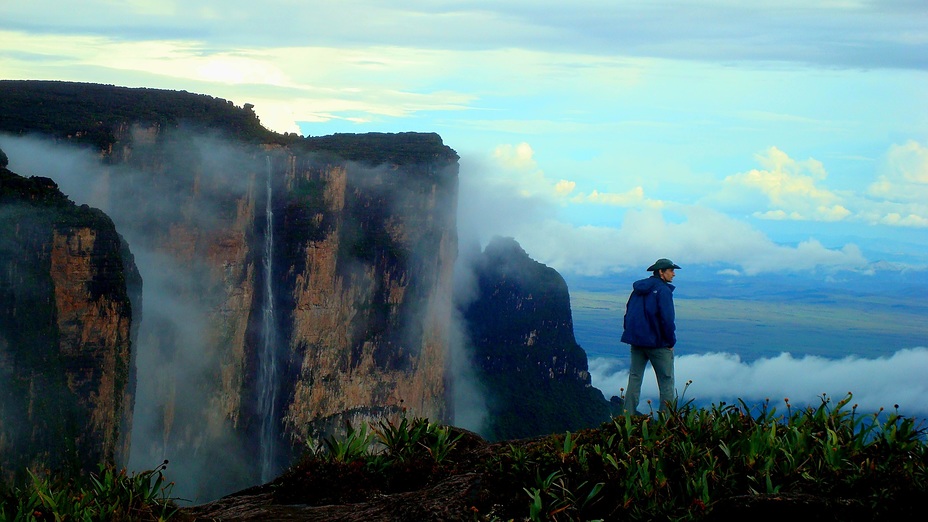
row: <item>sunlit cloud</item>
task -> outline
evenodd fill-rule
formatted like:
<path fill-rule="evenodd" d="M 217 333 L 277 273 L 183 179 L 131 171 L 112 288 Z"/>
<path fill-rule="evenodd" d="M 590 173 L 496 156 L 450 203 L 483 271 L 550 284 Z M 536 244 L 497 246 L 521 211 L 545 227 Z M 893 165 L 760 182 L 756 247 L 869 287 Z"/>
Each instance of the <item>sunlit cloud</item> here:
<path fill-rule="evenodd" d="M 901 145 L 894 144 L 889 149 L 883 168 L 883 172 L 868 189 L 868 195 L 898 202 L 928 202 L 928 147 L 914 140 L 910 140 Z"/>
<path fill-rule="evenodd" d="M 575 190 L 576 186 L 576 182 L 561 179 L 555 185 L 555 193 L 559 196 L 566 196 L 570 194 Z"/>
<path fill-rule="evenodd" d="M 852 212 L 841 204 L 842 198 L 821 185 L 828 175 L 821 162 L 813 159 L 798 161 L 791 158 L 784 152 L 775 147 L 770 147 L 765 153 L 755 156 L 763 168 L 727 176 L 723 184 L 743 190 L 755 190 L 762 194 L 766 199 L 769 210 L 753 212 L 753 216 L 764 219 L 775 219 L 837 221 L 847 218 Z"/>
<path fill-rule="evenodd" d="M 587 203 L 620 207 L 639 208 L 645 207 L 652 208 L 660 208 L 664 206 L 664 202 L 647 198 L 642 187 L 638 186 L 633 188 L 626 192 L 622 193 L 599 192 L 597 189 L 588 194 L 579 194 L 570 200 L 574 203 Z"/>
<path fill-rule="evenodd" d="M 486 184 L 497 186 L 492 190 L 501 190 L 513 193 L 513 197 L 520 198 L 542 198 L 550 201 L 563 199 L 573 192 L 576 186 L 575 182 L 563 179 L 556 181 L 549 179 L 539 167 L 534 157 L 535 153 L 531 145 L 525 142 L 514 144 L 505 144 L 499 145 L 493 150 L 491 172 L 484 173 Z"/>
<path fill-rule="evenodd" d="M 863 270 L 868 262 L 856 245 L 847 244 L 839 248 L 827 248 L 818 240 L 811 238 L 792 245 L 779 244 L 748 223 L 703 206 L 675 204 L 660 208 L 648 207 L 625 210 L 621 224 L 615 227 L 574 225 L 559 218 L 554 188 L 564 183 L 548 180 L 536 166 L 533 149 L 526 144 L 498 147 L 490 167 L 462 164 L 459 222 L 466 228 L 480 231 L 485 239 L 497 235 L 514 237 L 533 258 L 560 271 L 591 275 L 601 275 L 649 264 L 657 257 L 667 257 L 693 264 L 724 263 L 747 275 L 774 272 L 847 269 Z"/>
<path fill-rule="evenodd" d="M 131 87 L 179 86 L 198 85 L 201 91 L 242 104 L 251 102 L 264 125 L 279 132 L 297 132 L 299 122 L 320 122 L 335 119 L 366 121 L 376 117 L 405 118 L 421 111 L 461 111 L 474 101 L 475 95 L 443 89 L 417 89 L 417 83 L 430 84 L 445 70 L 447 58 L 438 52 L 389 48 L 348 49 L 303 47 L 248 50 L 218 50 L 199 40 L 153 40 L 131 41 L 109 37 L 77 35 L 71 36 L 35 34 L 0 30 L 0 45 L 6 52 L 0 56 L 0 70 L 7 78 L 19 69 L 22 61 L 39 62 L 50 72 L 61 70 L 71 81 L 99 81 L 92 75 L 101 71 L 119 71 L 127 78 L 137 78 L 120 84 Z M 366 118 L 346 114 L 365 114 Z"/>
<path fill-rule="evenodd" d="M 791 245 L 777 244 L 763 233 L 747 224 L 706 208 L 687 206 L 674 206 L 673 211 L 684 216 L 682 221 L 671 220 L 663 212 L 653 209 L 627 211 L 621 227 L 575 226 L 552 219 L 521 228 L 515 236 L 529 254 L 544 263 L 563 271 L 591 275 L 599 275 L 649 264 L 655 258 L 666 257 L 692 264 L 725 264 L 738 267 L 748 276 L 768 272 L 780 272 L 845 269 L 861 271 L 868 263 L 857 245 L 849 244 L 837 249 L 824 247 L 818 240 L 810 239 Z"/>

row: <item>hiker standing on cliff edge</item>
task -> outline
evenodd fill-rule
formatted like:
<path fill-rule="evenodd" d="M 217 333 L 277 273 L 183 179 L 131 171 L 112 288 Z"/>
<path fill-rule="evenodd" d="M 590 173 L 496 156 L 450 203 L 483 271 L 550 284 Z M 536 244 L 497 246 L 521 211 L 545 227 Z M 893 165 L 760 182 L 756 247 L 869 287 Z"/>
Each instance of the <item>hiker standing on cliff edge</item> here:
<path fill-rule="evenodd" d="M 675 287 L 671 283 L 675 275 L 675 269 L 682 268 L 668 259 L 660 258 L 646 270 L 652 271 L 652 276 L 635 282 L 626 306 L 626 312 L 624 318 L 624 331 L 620 341 L 631 345 L 631 359 L 628 383 L 625 397 L 624 408 L 627 413 L 636 414 L 640 396 L 640 390 L 646 365 L 649 360 L 655 372 L 660 394 L 660 409 L 665 409 L 675 398 L 674 372 L 675 316 L 672 293 Z"/>

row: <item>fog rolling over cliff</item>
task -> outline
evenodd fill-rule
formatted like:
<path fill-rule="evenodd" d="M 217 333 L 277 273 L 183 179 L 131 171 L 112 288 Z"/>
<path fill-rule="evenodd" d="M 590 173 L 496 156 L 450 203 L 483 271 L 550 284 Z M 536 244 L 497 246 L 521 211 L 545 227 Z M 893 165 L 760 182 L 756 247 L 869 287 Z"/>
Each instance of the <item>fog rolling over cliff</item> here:
<path fill-rule="evenodd" d="M 458 302 L 470 345 L 467 353 L 480 390 L 486 401 L 486 420 L 480 432 L 492 440 L 523 438 L 598 426 L 611 418 L 612 407 L 600 391 L 592 386 L 586 354 L 575 340 L 567 284 L 557 271 L 533 260 L 513 238 L 494 237 L 482 251 L 463 248 L 462 259 L 466 259 L 472 275 L 469 292 L 457 292 Z"/>
<path fill-rule="evenodd" d="M 22 483 L 28 479 L 26 470 L 56 469 L 67 473 L 96 471 L 99 464 L 122 464 L 128 457 L 135 375 L 132 358 L 135 336 L 134 312 L 141 309 L 141 282 L 129 249 L 109 218 L 97 209 L 79 206 L 68 200 L 49 178 L 19 176 L 5 168 L 5 157 L 0 153 L 0 483 Z"/>
<path fill-rule="evenodd" d="M 104 210 L 129 243 L 144 284 L 144 306 L 132 309 L 139 336 L 133 346 L 138 372 L 129 468 L 151 470 L 167 458 L 177 497 L 199 503 L 276 477 L 312 441 L 360 422 L 407 415 L 456 424 L 496 438 L 535 435 L 596 425 L 607 404 L 590 384 L 586 356 L 574 340 L 566 284 L 555 271 L 531 260 L 519 247 L 477 251 L 458 264 L 458 218 L 471 212 L 458 212 L 459 156 L 434 133 L 303 136 L 273 134 L 262 127 L 250 107 L 191 93 L 60 82 L 0 81 L 0 144 L 18 172 L 51 177 L 72 200 Z M 497 429 L 524 424 L 522 432 Z M 509 387 L 495 386 L 512 375 Z"/>
<path fill-rule="evenodd" d="M 451 309 L 451 277 L 457 246 L 455 219 L 458 156 L 434 134 L 348 136 L 308 139 L 294 146 L 246 144 L 181 127 L 134 123 L 118 128 L 111 145 L 101 152 L 53 143 L 43 139 L 2 137 L 2 146 L 19 170 L 51 176 L 73 200 L 106 210 L 131 245 L 144 281 L 145 305 L 137 346 L 139 376 L 130 467 L 147 470 L 168 457 L 179 497 L 200 502 L 248 486 L 280 471 L 310 438 L 351 420 L 370 419 L 404 410 L 435 419 L 445 419 L 447 349 Z M 270 407 L 261 405 L 261 361 L 280 376 Z M 270 359 L 260 357 L 268 320 L 275 330 L 277 342 Z M 271 465 L 263 471 L 257 445 L 272 445 Z M 274 442 L 261 427 L 271 411 Z M 273 236 L 274 249 L 266 249 L 268 230 Z M 269 306 L 275 313 L 266 321 L 261 316 Z"/>

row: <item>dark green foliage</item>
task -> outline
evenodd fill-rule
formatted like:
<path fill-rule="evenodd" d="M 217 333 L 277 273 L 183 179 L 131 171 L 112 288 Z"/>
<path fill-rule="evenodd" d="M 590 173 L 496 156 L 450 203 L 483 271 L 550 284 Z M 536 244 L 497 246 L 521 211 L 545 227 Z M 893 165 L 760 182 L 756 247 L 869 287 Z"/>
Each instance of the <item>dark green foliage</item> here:
<path fill-rule="evenodd" d="M 124 470 L 102 467 L 98 472 L 77 480 L 68 480 L 61 476 L 53 477 L 29 472 L 30 481 L 26 486 L 9 490 L 0 487 L 0 522 L 16 521 L 72 520 L 109 522 L 130 521 L 162 521 L 170 519 L 179 511 L 170 496 L 174 484 L 166 482 L 163 473 L 167 465 L 167 461 L 153 470 L 129 474 Z"/>
<path fill-rule="evenodd" d="M 423 419 L 380 422 L 376 428 L 348 429 L 343 437 L 331 437 L 270 485 L 276 501 L 316 506 L 366 502 L 414 489 L 438 491 L 438 483 L 461 484 L 455 478 L 476 476 L 471 491 L 449 494 L 466 496 L 466 512 L 448 514 L 447 519 L 492 521 L 497 520 L 731 520 L 732 509 L 768 499 L 784 504 L 799 499 L 787 508 L 795 519 L 847 520 L 914 519 L 928 485 L 928 443 L 925 431 L 896 413 L 858 414 L 849 396 L 834 404 L 824 395 L 820 406 L 778 412 L 768 404 L 752 409 L 744 405 L 717 404 L 705 409 L 676 404 L 654 416 L 619 416 L 595 429 L 491 444 L 447 427 L 435 427 Z M 747 520 L 772 520 L 772 514 L 763 507 L 738 512 Z M 436 504 L 462 505 L 462 496 L 429 500 Z"/>
<path fill-rule="evenodd" d="M 846 410 L 850 395 L 834 406 L 824 396 L 821 407 L 796 410 L 781 416 L 766 406 L 759 412 L 751 412 L 746 406 L 716 405 L 706 409 L 676 406 L 654 418 L 647 416 L 621 416 L 595 430 L 544 438 L 528 446 L 499 453 L 486 466 L 497 477 L 500 499 L 527 493 L 523 508 L 510 510 L 512 517 L 529 511 L 533 520 L 615 519 L 628 520 L 700 520 L 727 499 L 740 496 L 813 494 L 825 499 L 846 499 L 872 519 L 915 514 L 916 502 L 928 487 L 928 454 L 924 431 L 898 415 L 857 415 L 856 407 Z"/>
<path fill-rule="evenodd" d="M 373 494 L 387 494 L 413 490 L 447 477 L 454 468 L 457 446 L 463 434 L 454 432 L 452 428 L 433 423 L 423 418 L 409 419 L 403 415 L 400 421 L 382 420 L 373 429 L 365 422 L 358 428 L 347 425 L 343 436 L 329 435 L 320 445 L 308 440 L 308 451 L 300 462 L 271 484 L 275 499 L 280 502 L 318 505 L 361 501 Z"/>
<path fill-rule="evenodd" d="M 98 150 L 106 150 L 118 141 L 127 126 L 136 123 L 159 126 L 163 130 L 185 126 L 201 131 L 211 129 L 221 131 L 226 137 L 249 143 L 274 143 L 288 146 L 297 152 L 315 152 L 324 161 L 339 163 L 346 160 L 371 165 L 417 165 L 424 175 L 435 178 L 443 167 L 457 161 L 458 155 L 434 133 L 401 133 L 337 134 L 330 136 L 303 138 L 293 133 L 281 134 L 263 128 L 250 103 L 238 108 L 230 101 L 202 94 L 149 88 L 132 88 L 98 84 L 55 81 L 21 80 L 0 80 L 0 131 L 15 134 L 40 134 L 91 146 Z"/>
<path fill-rule="evenodd" d="M 243 108 L 236 107 L 229 101 L 205 95 L 186 92 L 143 88 L 131 88 L 97 84 L 30 80 L 23 81 L 3 80 L 0 84 L 0 111 L 4 116 L 0 121 L 0 130 L 14 134 L 37 133 L 87 144 L 101 150 L 116 142 L 116 134 L 121 125 L 140 122 L 174 128 L 182 123 L 201 129 L 212 128 L 221 129 L 233 137 L 250 142 L 272 142 L 277 135 L 264 128 L 248 104 Z"/>
<path fill-rule="evenodd" d="M 373 166 L 385 164 L 401 165 L 440 166 L 457 162 L 458 155 L 449 147 L 443 144 L 440 135 L 433 133 L 423 133 L 407 132 L 394 134 L 384 133 L 346 134 L 335 134 L 330 136 L 308 137 L 299 145 L 298 149 L 307 151 L 320 153 L 321 159 L 329 158 L 337 161 L 344 160 L 353 161 Z"/>

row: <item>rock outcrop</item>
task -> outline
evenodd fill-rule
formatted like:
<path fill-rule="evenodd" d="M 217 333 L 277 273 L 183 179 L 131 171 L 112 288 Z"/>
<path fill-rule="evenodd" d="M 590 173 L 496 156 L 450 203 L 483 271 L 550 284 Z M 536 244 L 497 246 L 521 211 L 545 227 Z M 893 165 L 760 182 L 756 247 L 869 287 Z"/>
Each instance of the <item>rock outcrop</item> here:
<path fill-rule="evenodd" d="M 360 138 L 358 145 L 369 153 L 381 146 L 386 155 L 405 148 L 417 152 L 408 158 L 378 158 L 365 165 L 342 160 L 333 162 L 312 154 L 294 157 L 293 168 L 286 170 L 281 205 L 285 213 L 278 235 L 286 249 L 282 254 L 282 331 L 289 344 L 287 385 L 284 424 L 287 434 L 299 441 L 327 431 L 334 424 L 341 424 L 345 416 L 376 418 L 405 409 L 433 418 L 445 418 L 445 356 L 451 308 L 451 275 L 457 251 L 455 224 L 457 156 L 434 135 L 409 134 L 392 136 L 372 135 Z"/>
<path fill-rule="evenodd" d="M 127 172 L 113 166 L 109 185 L 135 188 L 114 190 L 128 206 L 111 204 L 118 223 L 127 223 L 126 234 L 160 259 L 157 268 L 171 277 L 153 279 L 149 290 L 175 304 L 167 309 L 149 306 L 141 337 L 145 368 L 162 368 L 141 378 L 140 406 L 139 465 L 168 457 L 193 477 L 222 476 L 228 483 L 202 481 L 209 489 L 196 492 L 199 499 L 272 478 L 305 449 L 307 441 L 344 427 L 344 422 L 378 418 L 405 410 L 435 419 L 445 418 L 445 356 L 451 309 L 451 278 L 457 247 L 455 224 L 457 155 L 434 134 L 352 135 L 337 139 L 308 139 L 300 144 L 243 145 L 185 133 L 182 129 L 160 129 L 140 142 L 135 124 L 112 149 L 112 154 L 126 159 Z M 114 178 L 129 175 L 129 186 Z M 359 150 L 356 162 L 344 158 Z"/>
<path fill-rule="evenodd" d="M 490 242 L 475 262 L 476 294 L 472 301 L 463 304 L 463 314 L 473 350 L 473 364 L 488 401 L 487 426 L 481 431 L 490 440 L 521 438 L 597 426 L 610 419 L 610 407 L 600 391 L 592 386 L 586 354 L 575 340 L 567 285 L 563 278 L 553 269 L 531 259 L 513 238 L 497 238 Z"/>
<path fill-rule="evenodd" d="M 46 155 L 75 154 L 76 144 L 91 152 L 96 171 L 75 180 L 56 179 L 65 191 L 106 211 L 132 245 L 146 283 L 146 314 L 139 331 L 139 382 L 132 455 L 133 468 L 149 468 L 167 457 L 175 474 L 212 489 L 192 491 L 179 482 L 178 494 L 199 501 L 270 479 L 304 449 L 307 440 L 343 426 L 344 421 L 375 418 L 403 411 L 436 419 L 445 419 L 446 350 L 451 312 L 451 277 L 457 249 L 456 227 L 457 155 L 434 134 L 412 133 L 314 137 L 281 136 L 262 129 L 252 109 L 192 93 L 56 82 L 0 82 L 0 109 L 5 115 L 0 130 L 24 136 L 42 135 L 57 143 Z"/>
<path fill-rule="evenodd" d="M 107 216 L 97 209 L 76 205 L 63 195 L 52 180 L 40 177 L 24 178 L 0 166 L 0 476 L 2 480 L 21 481 L 27 469 L 48 469 L 66 472 L 95 470 L 99 464 L 125 465 L 128 457 L 135 379 L 133 355 L 134 321 L 141 309 L 141 280 L 127 245 Z"/>

